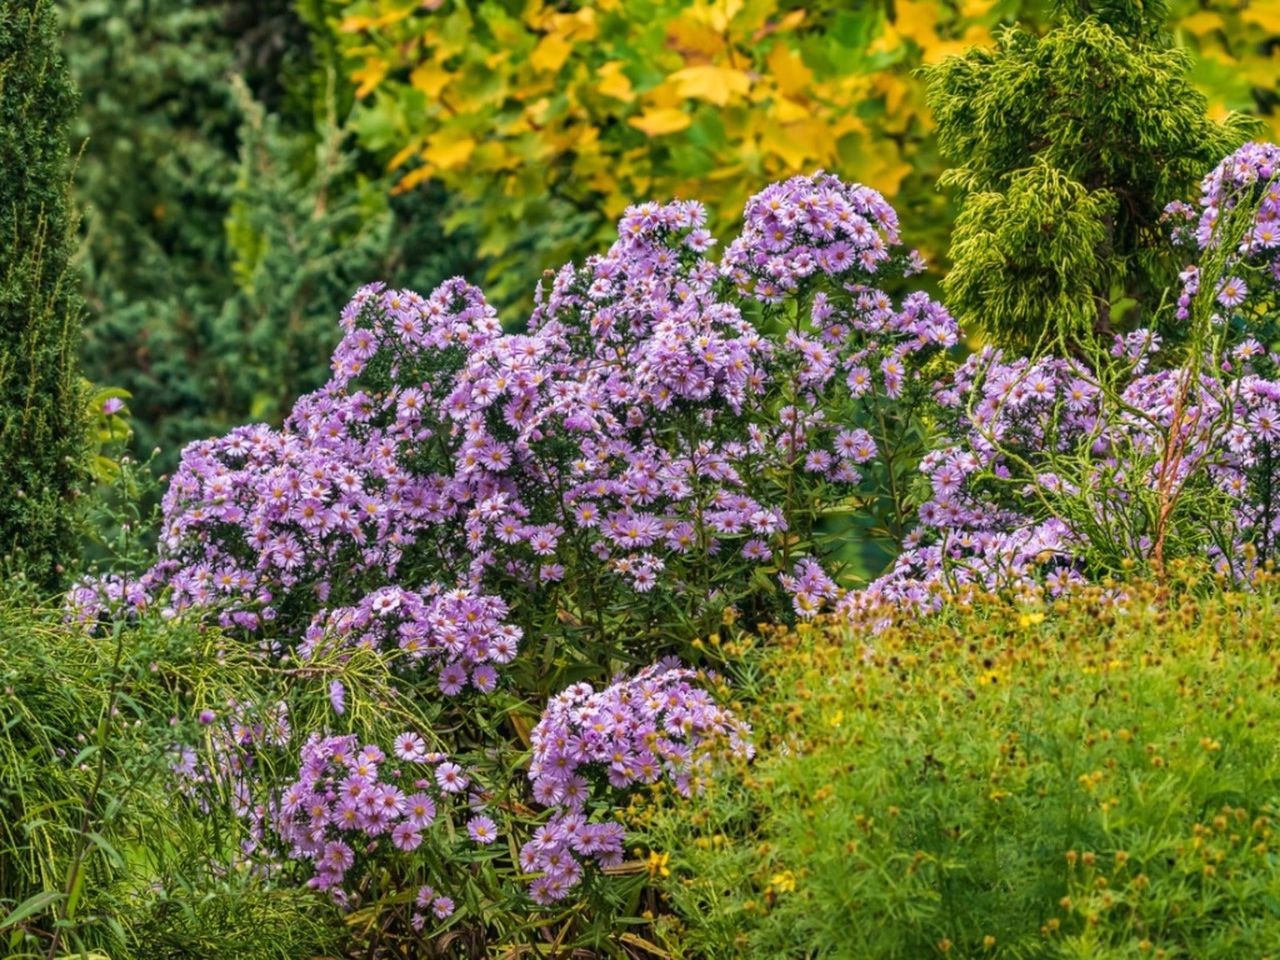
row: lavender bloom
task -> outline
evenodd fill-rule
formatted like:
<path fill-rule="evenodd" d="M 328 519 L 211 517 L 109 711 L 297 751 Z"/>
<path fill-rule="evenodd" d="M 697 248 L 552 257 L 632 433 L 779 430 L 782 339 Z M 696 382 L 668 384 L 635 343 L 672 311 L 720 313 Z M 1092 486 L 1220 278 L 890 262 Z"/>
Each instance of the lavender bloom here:
<path fill-rule="evenodd" d="M 585 816 L 592 782 L 608 787 L 610 797 L 633 786 L 653 783 L 665 776 L 686 796 L 695 786 L 698 777 L 706 772 L 711 748 L 721 742 L 736 756 L 750 758 L 749 728 L 692 683 L 698 674 L 669 660 L 653 665 L 598 692 L 589 685 L 579 682 L 552 699 L 532 735 L 533 757 L 529 773 L 537 800 L 552 809 L 552 817 L 521 850 L 521 864 L 528 873 L 542 873 L 529 888 L 535 902 L 549 903 L 567 896 L 580 880 L 584 862 L 605 866 L 622 861 L 624 833 L 617 823 L 590 823 Z"/>

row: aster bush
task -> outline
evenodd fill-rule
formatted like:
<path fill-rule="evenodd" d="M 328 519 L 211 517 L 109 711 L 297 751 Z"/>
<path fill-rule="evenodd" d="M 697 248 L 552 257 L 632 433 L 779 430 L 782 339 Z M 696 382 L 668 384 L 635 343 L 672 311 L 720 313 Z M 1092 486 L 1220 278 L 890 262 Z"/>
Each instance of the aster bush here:
<path fill-rule="evenodd" d="M 715 754 L 748 752 L 747 731 L 705 691 L 719 681 L 661 658 L 704 658 L 702 641 L 738 618 L 809 618 L 840 596 L 833 518 L 858 513 L 894 549 L 911 521 L 915 468 L 928 443 L 931 377 L 959 336 L 947 311 L 920 292 L 895 300 L 884 287 L 920 270 L 920 258 L 902 247 L 895 213 L 875 191 L 821 173 L 768 187 L 748 204 L 743 231 L 717 263 L 699 204 L 642 204 L 627 211 L 611 250 L 547 277 L 526 333 L 505 334 L 480 290 L 456 278 L 427 295 L 369 285 L 344 310 L 329 383 L 299 400 L 281 430 L 254 425 L 187 447 L 164 500 L 158 563 L 136 580 L 89 580 L 73 593 L 73 614 L 91 626 L 105 609 L 136 616 L 156 606 L 175 620 L 215 623 L 286 677 L 275 698 L 211 709 L 203 750 L 189 749 L 175 766 L 195 804 L 231 803 L 249 825 L 245 855 L 271 873 L 297 872 L 374 928 L 437 943 L 444 932 L 473 944 L 543 936 L 510 916 L 519 903 L 553 905 L 574 890 L 603 906 L 610 896 L 595 866 L 618 867 L 625 847 L 612 811 L 618 795 L 661 778 L 689 791 Z"/>

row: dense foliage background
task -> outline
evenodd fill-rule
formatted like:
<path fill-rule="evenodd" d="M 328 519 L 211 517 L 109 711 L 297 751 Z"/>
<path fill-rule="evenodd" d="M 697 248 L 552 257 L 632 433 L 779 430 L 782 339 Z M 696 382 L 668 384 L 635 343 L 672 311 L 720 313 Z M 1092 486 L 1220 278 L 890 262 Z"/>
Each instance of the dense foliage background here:
<path fill-rule="evenodd" d="M 466 239 L 443 240 L 438 189 L 402 199 L 390 198 L 380 162 L 356 150 L 348 131 L 351 95 L 328 38 L 307 25 L 308 9 L 287 3 L 201 3 L 190 0 L 65 2 L 67 54 L 85 101 L 72 136 L 85 147 L 78 168 L 79 199 L 85 207 L 83 261 L 90 317 L 83 359 L 90 379 L 128 389 L 139 453 L 161 447 L 160 466 L 171 468 L 183 443 L 252 419 L 280 420 L 294 397 L 322 383 L 337 332 L 332 319 L 358 283 L 380 276 L 428 290 L 447 275 L 472 269 Z"/>

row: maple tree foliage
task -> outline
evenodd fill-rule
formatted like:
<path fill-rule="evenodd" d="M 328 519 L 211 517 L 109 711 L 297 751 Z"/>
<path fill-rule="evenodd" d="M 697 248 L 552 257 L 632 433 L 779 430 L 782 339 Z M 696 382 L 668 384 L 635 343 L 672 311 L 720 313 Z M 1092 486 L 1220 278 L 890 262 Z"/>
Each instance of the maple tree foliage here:
<path fill-rule="evenodd" d="M 385 156 L 402 192 L 437 179 L 455 195 L 448 226 L 470 230 L 491 266 L 487 286 L 498 303 L 510 305 L 526 293 L 532 276 L 598 245 L 619 213 L 636 198 L 699 197 L 709 204 L 713 232 L 726 233 L 748 196 L 770 181 L 823 168 L 881 190 L 917 229 L 911 238 L 933 262 L 941 261 L 953 212 L 936 182 L 946 164 L 939 156 L 918 67 L 993 41 L 998 26 L 1017 20 L 1041 30 L 1051 21 L 1046 3 L 1029 0 L 887 0 L 855 5 L 825 0 L 608 0 L 571 4 L 524 0 L 325 0 L 323 16 L 341 46 L 359 104 L 353 119 L 363 146 Z M 1234 0 L 1174 2 L 1175 42 L 1197 53 L 1190 80 L 1207 95 L 1214 115 L 1233 110 L 1267 114 L 1273 131 L 1280 131 L 1280 117 L 1274 113 L 1280 15 L 1278 5 Z"/>

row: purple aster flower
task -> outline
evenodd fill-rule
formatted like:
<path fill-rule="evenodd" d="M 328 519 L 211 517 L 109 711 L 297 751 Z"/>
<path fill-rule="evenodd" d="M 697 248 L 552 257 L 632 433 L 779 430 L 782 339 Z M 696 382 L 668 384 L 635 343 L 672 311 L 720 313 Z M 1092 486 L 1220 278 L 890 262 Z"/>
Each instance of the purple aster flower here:
<path fill-rule="evenodd" d="M 467 826 L 468 833 L 472 840 L 483 845 L 492 844 L 497 838 L 497 832 L 496 825 L 493 820 L 485 816 L 479 816 L 471 819 Z"/>

